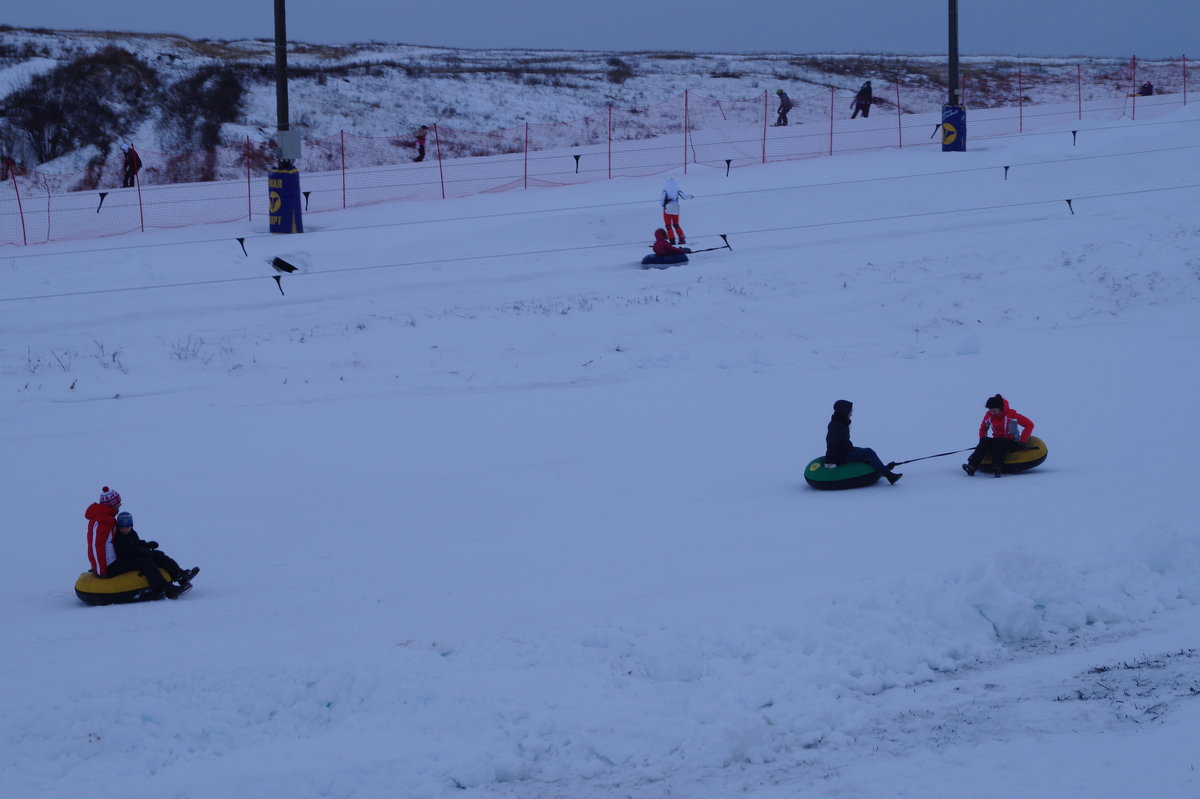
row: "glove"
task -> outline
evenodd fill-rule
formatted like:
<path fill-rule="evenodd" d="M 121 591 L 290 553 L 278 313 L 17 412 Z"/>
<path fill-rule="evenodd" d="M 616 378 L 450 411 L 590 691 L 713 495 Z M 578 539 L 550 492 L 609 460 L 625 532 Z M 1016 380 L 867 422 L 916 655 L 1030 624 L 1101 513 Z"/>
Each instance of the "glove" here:
<path fill-rule="evenodd" d="M 142 543 L 144 543 L 144 547 L 149 550 L 156 550 L 159 546 L 158 542 L 154 541 L 147 541 Z"/>
<path fill-rule="evenodd" d="M 693 252 L 691 248 L 683 247 L 681 249 L 683 253 L 688 254 Z"/>

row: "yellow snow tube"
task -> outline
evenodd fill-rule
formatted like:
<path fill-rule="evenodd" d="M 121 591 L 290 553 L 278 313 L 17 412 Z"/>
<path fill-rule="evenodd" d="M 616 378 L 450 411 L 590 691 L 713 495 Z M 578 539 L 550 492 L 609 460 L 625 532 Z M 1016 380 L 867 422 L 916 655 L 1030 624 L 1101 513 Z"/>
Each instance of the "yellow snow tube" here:
<path fill-rule="evenodd" d="M 100 578 L 90 570 L 81 574 L 75 583 L 75 592 L 79 599 L 90 605 L 105 605 L 140 601 L 147 598 L 149 586 L 147 578 L 139 571 L 126 572 L 112 577 Z M 164 570 L 158 569 L 164 580 L 169 583 L 172 577 Z"/>

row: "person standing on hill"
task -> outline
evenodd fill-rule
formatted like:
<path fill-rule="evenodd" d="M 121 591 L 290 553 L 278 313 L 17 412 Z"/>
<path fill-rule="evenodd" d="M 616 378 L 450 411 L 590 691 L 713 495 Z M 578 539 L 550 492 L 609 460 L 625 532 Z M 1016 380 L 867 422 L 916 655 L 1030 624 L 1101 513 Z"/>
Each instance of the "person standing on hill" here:
<path fill-rule="evenodd" d="M 428 132 L 428 126 L 422 125 L 417 132 L 415 136 L 415 143 L 418 151 L 417 156 L 412 160 L 415 162 L 420 162 L 424 160 L 426 153 L 426 143 Z"/>
<path fill-rule="evenodd" d="M 972 453 L 962 467 L 968 476 L 973 476 L 986 455 L 991 454 L 992 471 L 995 477 L 1000 477 L 1005 458 L 1008 453 L 1028 447 L 1034 425 L 1032 421 L 1012 409 L 1007 399 L 998 394 L 987 399 L 985 403 L 986 412 L 979 429 L 979 442 Z M 990 428 L 991 438 L 987 437 Z"/>
<path fill-rule="evenodd" d="M 777 94 L 779 98 L 779 104 L 777 121 L 773 126 L 788 126 L 788 112 L 792 109 L 793 104 L 789 97 L 782 89 L 778 89 Z"/>
<path fill-rule="evenodd" d="M 852 102 L 853 112 L 851 119 L 854 119 L 861 112 L 864 118 L 868 118 L 870 109 L 873 99 L 873 93 L 870 79 L 863 83 Z"/>
<path fill-rule="evenodd" d="M 128 148 L 124 153 L 123 182 L 123 187 L 133 187 L 136 182 L 136 178 L 142 167 L 142 162 L 132 143 Z"/>
<path fill-rule="evenodd" d="M 672 245 L 678 244 L 682 245 L 686 244 L 685 234 L 679 224 L 680 204 L 680 199 L 692 199 L 694 196 L 685 192 L 679 188 L 674 178 L 669 178 L 660 196 L 660 200 L 663 210 L 664 227 L 667 234 L 667 242 Z"/>

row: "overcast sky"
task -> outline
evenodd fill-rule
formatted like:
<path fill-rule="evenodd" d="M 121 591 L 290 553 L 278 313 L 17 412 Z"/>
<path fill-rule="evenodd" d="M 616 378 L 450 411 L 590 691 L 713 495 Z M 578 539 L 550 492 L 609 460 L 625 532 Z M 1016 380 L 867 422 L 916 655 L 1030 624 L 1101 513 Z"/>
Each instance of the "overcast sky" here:
<path fill-rule="evenodd" d="M 819 52 L 939 54 L 947 52 L 947 0 L 860 0 L 848 4 L 749 0 L 674 0 L 657 4 L 640 0 L 507 0 L 422 0 L 410 3 L 389 3 L 378 0 L 287 0 L 288 39 L 313 43 L 385 42 L 458 47 L 615 50 L 687 50 L 703 52 Z M 1006 1 L 958 0 L 961 55 L 1128 56 L 1159 58 L 1200 55 L 1200 0 L 1010 0 Z M 23 27 L 180 33 L 190 38 L 234 39 L 274 37 L 274 0 L 209 0 L 181 3 L 158 0 L 122 0 L 112 3 L 78 0 L 37 0 L 8 4 L 0 23 Z"/>

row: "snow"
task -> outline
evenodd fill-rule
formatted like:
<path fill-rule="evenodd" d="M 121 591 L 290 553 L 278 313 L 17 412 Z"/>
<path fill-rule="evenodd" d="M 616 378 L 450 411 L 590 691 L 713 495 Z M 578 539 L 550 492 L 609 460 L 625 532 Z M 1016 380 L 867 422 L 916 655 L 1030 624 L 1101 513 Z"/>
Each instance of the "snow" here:
<path fill-rule="evenodd" d="M 681 220 L 695 248 L 732 244 L 677 269 L 641 271 L 664 176 L 308 214 L 305 235 L 271 237 L 259 223 L 208 226 L 2 251 L 0 371 L 11 563 L 3 583 L 0 784 L 18 797 L 641 797 L 1162 797 L 1198 796 L 1200 551 L 1192 499 L 1200 227 L 1194 213 L 1200 165 L 1187 141 L 1200 115 L 1194 104 L 1151 122 L 1107 125 L 980 141 L 959 155 L 923 147 L 743 168 L 671 173 L 690 194 Z M 966 478 L 958 454 L 907 464 L 897 485 L 824 493 L 806 488 L 801 470 L 820 453 L 833 400 L 855 401 L 854 441 L 896 461 L 972 446 L 986 396 L 1001 391 L 1050 447 L 1047 463 L 1023 475 Z M 73 597 L 70 585 L 85 565 L 83 511 L 105 484 L 120 490 L 140 532 L 201 575 L 180 601 L 92 609 Z M 303 267 L 276 287 L 268 262 L 277 255 Z"/>

